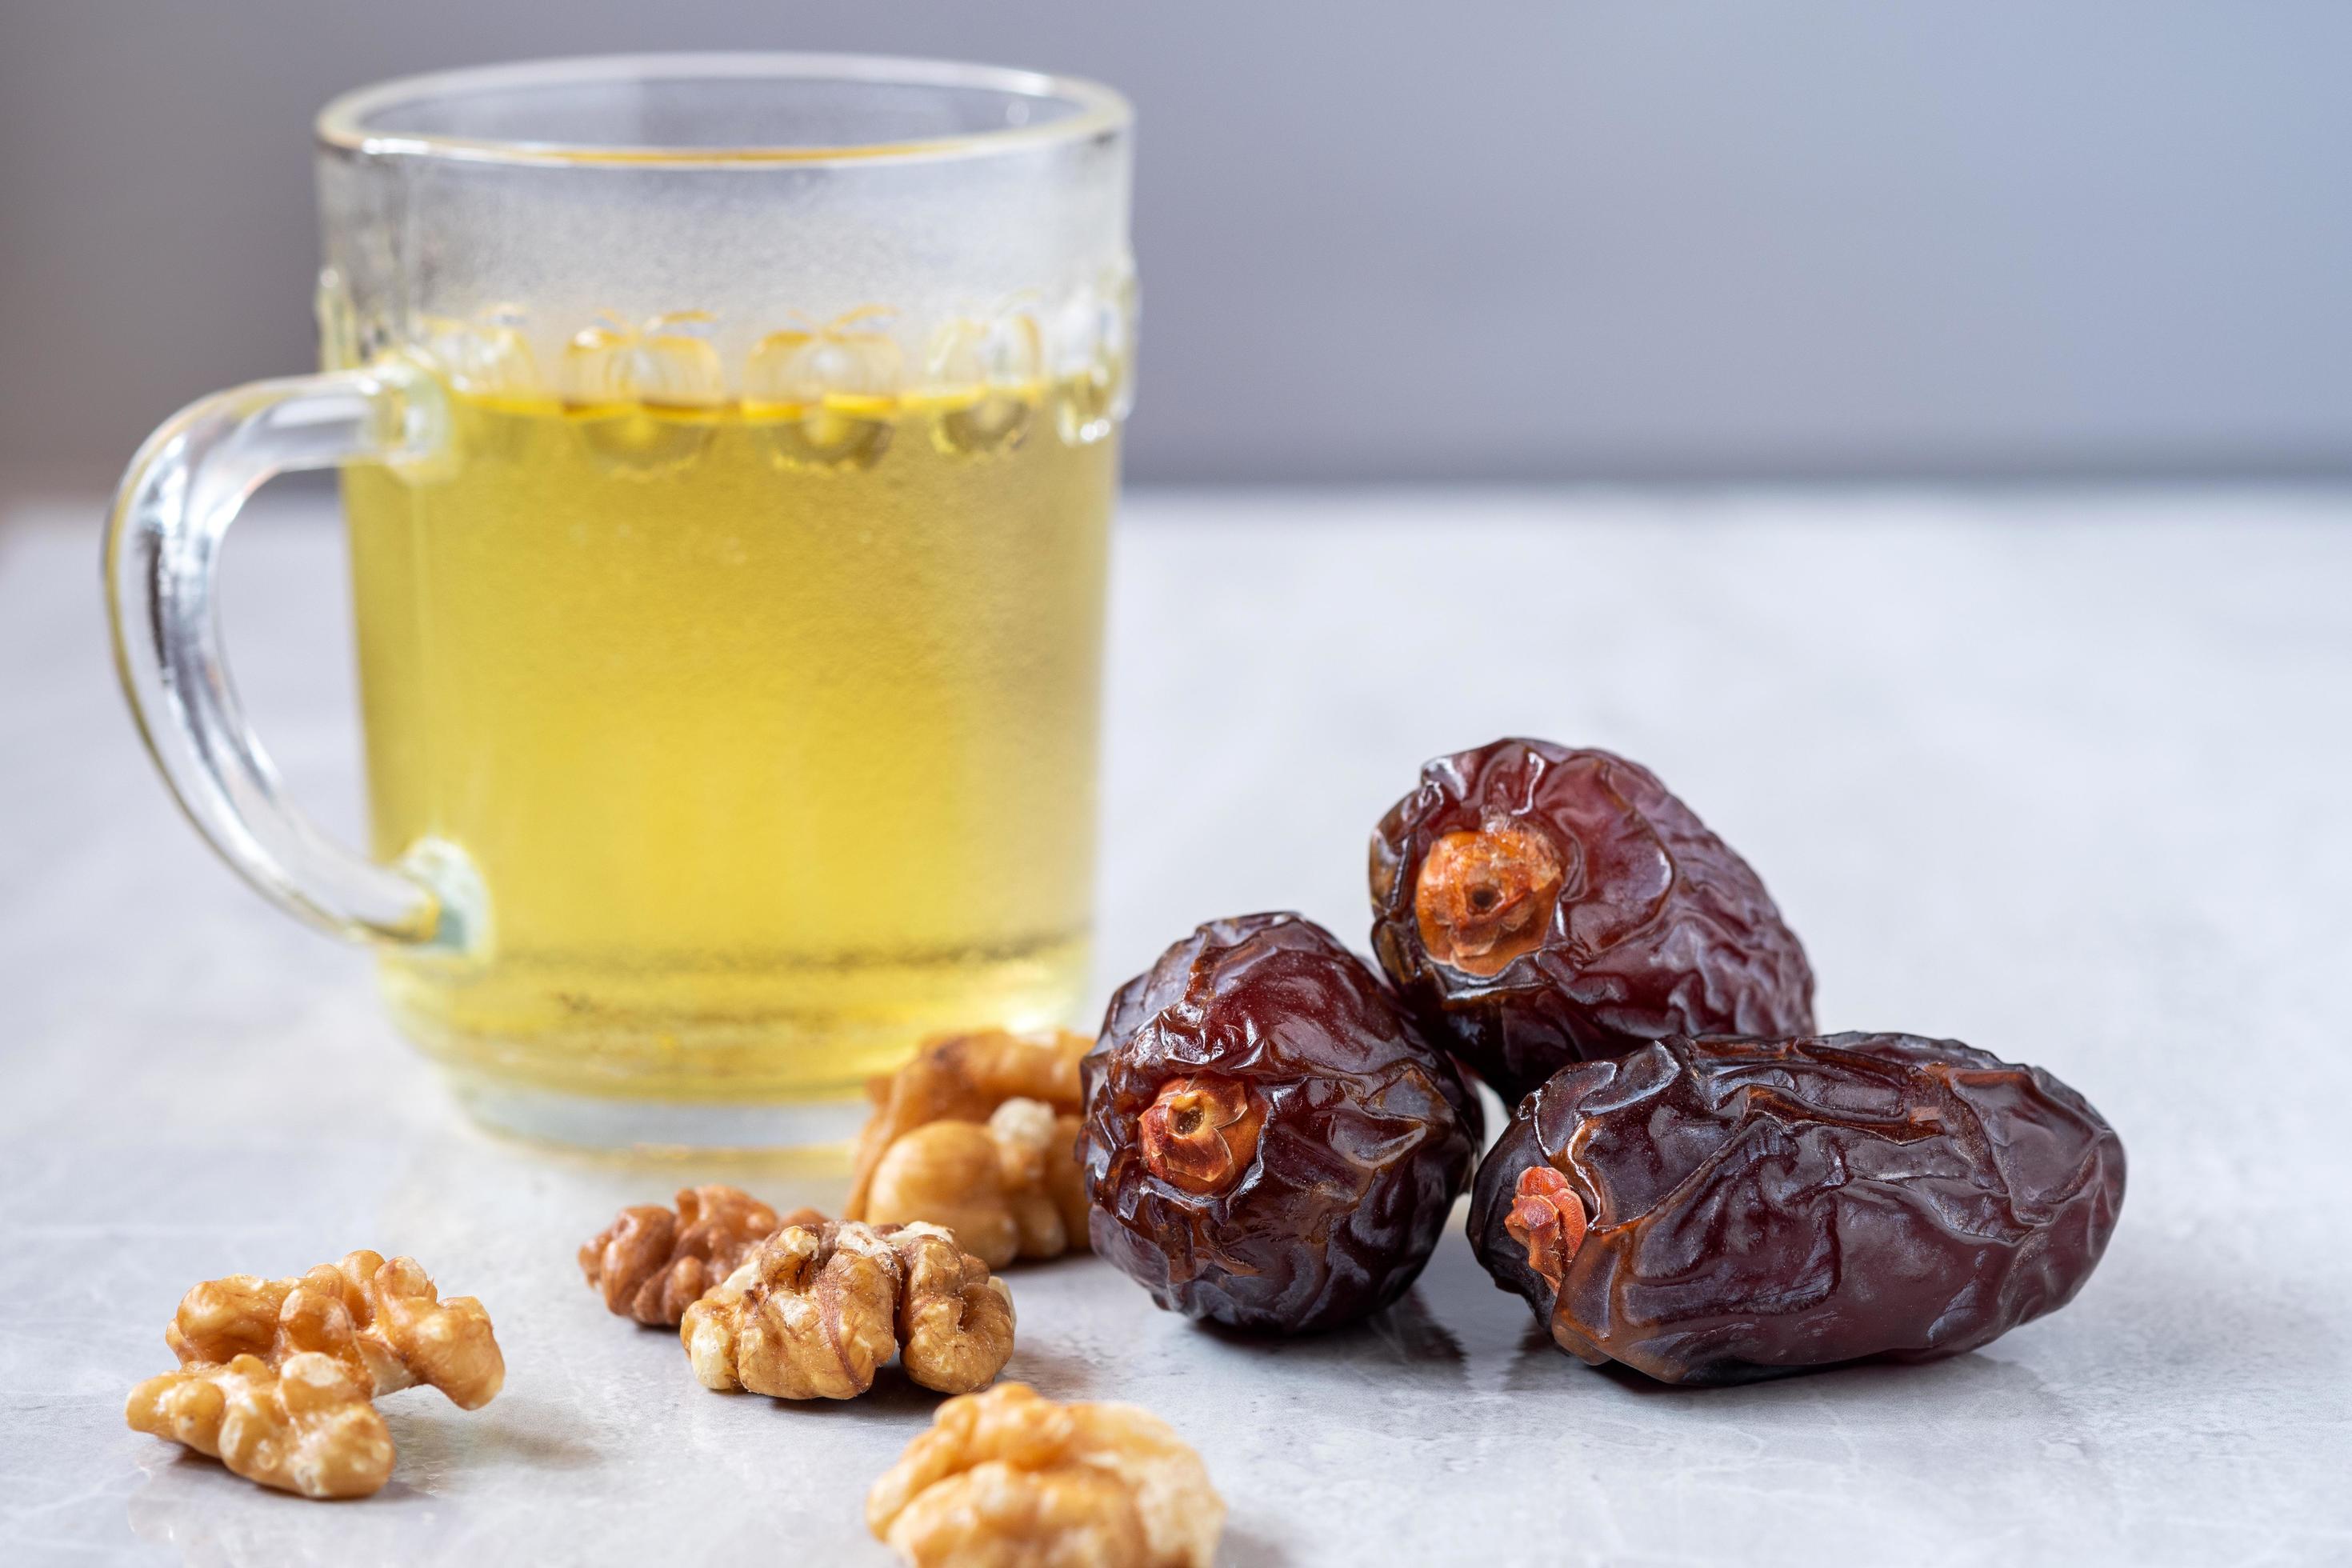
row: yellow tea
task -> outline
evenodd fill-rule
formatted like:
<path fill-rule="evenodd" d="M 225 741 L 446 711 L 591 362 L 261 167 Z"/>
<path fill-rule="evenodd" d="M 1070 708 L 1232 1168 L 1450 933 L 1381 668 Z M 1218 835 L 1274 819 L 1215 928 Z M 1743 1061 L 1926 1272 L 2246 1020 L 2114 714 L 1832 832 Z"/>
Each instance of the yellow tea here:
<path fill-rule="evenodd" d="M 463 959 L 385 953 L 383 985 L 404 1028 L 444 1059 L 557 1089 L 702 1100 L 791 1100 L 847 1091 L 936 1028 L 1066 1021 L 1085 986 L 1090 897 L 1102 581 L 1117 471 L 1117 429 L 1079 384 L 953 402 L 846 399 L 823 409 L 580 407 L 451 395 L 450 458 L 404 477 L 376 468 L 345 471 L 374 846 L 381 858 L 454 846 L 484 889 L 487 942 Z"/>

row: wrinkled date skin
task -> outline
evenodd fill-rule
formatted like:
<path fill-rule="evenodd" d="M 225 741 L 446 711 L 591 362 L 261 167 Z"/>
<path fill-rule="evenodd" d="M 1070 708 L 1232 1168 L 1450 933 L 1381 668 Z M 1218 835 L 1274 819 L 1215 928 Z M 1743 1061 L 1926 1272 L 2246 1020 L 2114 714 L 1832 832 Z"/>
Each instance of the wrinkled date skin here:
<path fill-rule="evenodd" d="M 1481 1167 L 1468 1224 L 1473 1247 L 1501 1287 L 1523 1294 L 1560 1348 L 1596 1365 L 1613 1360 L 1668 1383 L 1731 1384 L 1875 1355 L 1913 1362 L 1964 1352 L 2069 1301 L 2091 1274 L 2114 1227 L 2124 1195 L 2125 1159 L 2117 1136 L 2079 1094 L 2039 1068 L 2011 1065 L 1959 1043 L 1898 1035 L 1844 1034 L 1780 1041 L 1668 1038 L 1626 1057 L 1565 1068 L 1525 1102 Z"/>
<path fill-rule="evenodd" d="M 1396 804 L 1377 826 L 1371 845 L 1372 944 L 1381 964 L 1432 1040 L 1451 1049 L 1511 1103 L 1570 1062 L 1614 1057 L 1668 1035 L 1736 1034 L 1783 1037 L 1812 1031 L 1812 976 L 1805 953 L 1754 871 L 1644 768 L 1607 752 L 1506 739 L 1424 764 L 1420 788 Z"/>
<path fill-rule="evenodd" d="M 1086 1098 L 1082 1150 L 1094 1248 L 1147 1288 L 1162 1307 L 1253 1331 L 1294 1332 L 1331 1328 L 1367 1315 L 1399 1298 L 1428 1260 L 1454 1199 L 1465 1186 L 1484 1129 L 1476 1100 L 1452 1060 L 1424 1041 L 1376 973 L 1322 928 L 1292 914 L 1260 914 L 1206 923 L 1113 996 L 1098 1042 L 1082 1064 Z"/>

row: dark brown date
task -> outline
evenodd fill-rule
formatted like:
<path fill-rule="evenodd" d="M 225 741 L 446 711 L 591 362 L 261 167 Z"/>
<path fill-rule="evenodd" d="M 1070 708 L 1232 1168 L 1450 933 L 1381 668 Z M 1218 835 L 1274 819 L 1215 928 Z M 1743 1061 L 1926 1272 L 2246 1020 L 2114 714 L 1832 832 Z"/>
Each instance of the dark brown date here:
<path fill-rule="evenodd" d="M 1370 845 L 1374 952 L 1427 1034 L 1491 1083 L 1508 1104 L 1572 1061 L 1613 1057 L 1670 1034 L 1801 1035 L 1812 1030 L 1812 975 L 1803 950 L 1753 870 L 1644 768 L 1609 752 L 1509 739 L 1425 763 L 1420 786 L 1382 817 Z"/>
<path fill-rule="evenodd" d="M 1328 1329 L 1367 1315 L 1399 1298 L 1428 1260 L 1454 1197 L 1465 1188 L 1484 1128 L 1475 1098 L 1450 1058 L 1428 1046 L 1377 974 L 1321 927 L 1290 913 L 1250 915 L 1202 925 L 1113 996 L 1097 1044 L 1081 1064 L 1086 1099 L 1082 1150 L 1094 1248 L 1147 1288 L 1161 1307 L 1250 1331 L 1285 1332 Z"/>
<path fill-rule="evenodd" d="M 1667 1038 L 1623 1058 L 1566 1068 L 1528 1099 L 1481 1166 L 1468 1226 L 1473 1247 L 1501 1287 L 1523 1294 L 1560 1348 L 1595 1365 L 1612 1360 L 1669 1383 L 1730 1384 L 1875 1355 L 1914 1362 L 1962 1352 L 2069 1301 L 2091 1274 L 2111 1234 L 2124 1196 L 2125 1156 L 2117 1136 L 2078 1093 L 2041 1069 L 2010 1064 L 1958 1043 L 1899 1035 L 1844 1034 L 1780 1041 Z"/>

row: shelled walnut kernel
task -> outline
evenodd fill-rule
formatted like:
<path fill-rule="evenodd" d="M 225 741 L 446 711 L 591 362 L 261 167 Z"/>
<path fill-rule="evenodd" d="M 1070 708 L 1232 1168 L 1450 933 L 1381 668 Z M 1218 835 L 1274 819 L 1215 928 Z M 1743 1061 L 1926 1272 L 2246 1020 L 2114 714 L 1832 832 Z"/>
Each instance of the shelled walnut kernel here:
<path fill-rule="evenodd" d="M 1198 1455 L 1160 1418 L 1136 1406 L 1116 1404 L 1055 1404 L 1020 1384 L 1005 1384 L 981 1394 L 950 1399 L 867 1494 L 868 1528 L 916 1568 L 944 1568 L 950 1564 L 1054 1563 L 1100 1568 L 1210 1568 L 1226 1513 Z"/>
<path fill-rule="evenodd" d="M 1075 1152 L 1081 1099 L 1077 1062 L 1092 1042 L 1076 1034 L 1031 1036 L 989 1031 L 933 1040 L 899 1072 L 868 1086 L 877 1108 L 859 1141 L 845 1217 L 877 1224 L 932 1223 L 951 1229 L 961 1247 L 998 1269 L 1018 1258 L 1045 1258 L 1087 1247 L 1086 1202 Z"/>
<path fill-rule="evenodd" d="M 380 1489 L 391 1474 L 395 1453 L 384 1422 L 370 1402 L 365 1384 L 330 1354 L 308 1351 L 289 1355 L 275 1367 L 253 1354 L 239 1354 L 222 1365 L 198 1363 L 146 1380 L 134 1388 L 125 1409 L 131 1428 L 171 1440 L 222 1461 L 232 1472 L 264 1485 L 317 1499 L 363 1498 Z"/>
<path fill-rule="evenodd" d="M 772 1207 L 735 1187 L 715 1184 L 687 1188 L 677 1193 L 675 1212 L 651 1205 L 625 1207 L 609 1226 L 581 1247 L 577 1258 L 589 1285 L 599 1291 L 610 1311 L 648 1325 L 676 1326 L 688 1307 L 723 1281 L 759 1244 L 789 1225 L 822 1225 L 823 1217 L 815 1209 L 801 1208 L 781 1217 Z"/>
<path fill-rule="evenodd" d="M 478 1409 L 497 1394 L 504 1382 L 504 1363 L 488 1313 L 469 1296 L 441 1300 L 429 1277 L 412 1258 L 385 1258 L 363 1248 L 298 1277 L 270 1280 L 242 1274 L 200 1283 L 185 1294 L 164 1337 L 183 1364 L 219 1364 L 245 1353 L 277 1367 L 298 1353 L 323 1353 L 343 1368 L 368 1398 L 421 1384 L 436 1387 L 463 1409 Z"/>
<path fill-rule="evenodd" d="M 954 1394 L 986 1386 L 1003 1368 L 1013 1346 L 1014 1315 L 1010 1293 L 979 1259 L 962 1251 L 946 1230 L 924 1224 L 899 1226 L 839 1222 L 814 1226 L 791 1226 L 759 1246 L 724 1283 L 685 1310 L 679 1333 L 697 1379 L 714 1391 L 740 1389 L 788 1399 L 850 1399 L 868 1391 L 880 1366 L 897 1354 L 913 1382 Z"/>
<path fill-rule="evenodd" d="M 1045 1258 L 1087 1247 L 1087 1207 L 1081 1169 L 1073 1154 L 1079 1121 L 1041 1101 L 1017 1097 L 1002 1103 L 984 1124 L 955 1121 L 931 1121 L 897 1139 L 885 1150 L 873 1173 L 863 1211 L 878 1224 L 925 1221 L 949 1228 L 961 1247 L 997 1269 L 1019 1258 Z"/>
<path fill-rule="evenodd" d="M 372 1398 L 405 1387 L 428 1384 L 468 1411 L 487 1404 L 503 1385 L 504 1365 L 487 1311 L 472 1297 L 440 1300 L 432 1280 L 414 1259 L 359 1250 L 299 1277 L 272 1280 L 239 1274 L 201 1283 L 185 1293 L 164 1336 L 184 1365 L 135 1385 L 124 1406 L 128 1426 L 218 1458 L 233 1474 L 317 1500 L 363 1497 L 381 1489 L 394 1465 L 394 1447 Z"/>

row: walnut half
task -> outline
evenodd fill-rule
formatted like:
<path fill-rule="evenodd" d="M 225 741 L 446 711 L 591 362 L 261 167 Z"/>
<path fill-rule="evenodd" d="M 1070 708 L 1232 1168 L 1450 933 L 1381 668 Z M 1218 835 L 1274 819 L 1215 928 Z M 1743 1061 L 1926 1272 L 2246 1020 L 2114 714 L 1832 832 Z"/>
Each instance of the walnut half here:
<path fill-rule="evenodd" d="M 926 1387 L 956 1394 L 985 1386 L 1001 1371 L 1013 1348 L 1014 1318 L 1010 1293 L 979 1259 L 963 1252 L 949 1233 L 932 1225 L 896 1226 L 842 1222 L 813 1226 L 791 1226 L 759 1246 L 724 1283 L 686 1309 L 679 1334 L 698 1380 L 713 1390 L 742 1389 L 788 1399 L 853 1398 L 870 1389 L 878 1367 L 898 1354 L 910 1378 Z"/>
<path fill-rule="evenodd" d="M 372 1250 L 360 1250 L 295 1278 L 268 1280 L 240 1274 L 200 1284 L 186 1292 L 164 1337 L 184 1364 L 224 1364 L 243 1354 L 281 1368 L 292 1355 L 314 1353 L 331 1358 L 371 1397 L 420 1384 L 431 1384 L 465 1410 L 485 1405 L 503 1385 L 504 1365 L 486 1310 L 472 1297 L 440 1300 L 430 1276 L 410 1257 L 386 1260 Z"/>
<path fill-rule="evenodd" d="M 772 1208 L 731 1185 L 706 1184 L 678 1191 L 674 1212 L 651 1205 L 624 1208 L 613 1224 L 579 1249 L 578 1260 L 589 1285 L 600 1292 L 609 1310 L 647 1325 L 676 1326 L 689 1305 L 725 1279 L 757 1245 L 788 1225 L 821 1225 L 824 1216 L 805 1207 L 781 1218 Z"/>
<path fill-rule="evenodd" d="M 1226 1512 L 1198 1456 L 1160 1418 L 1136 1406 L 1115 1404 L 1055 1404 L 1017 1383 L 944 1402 L 930 1429 L 918 1436 L 868 1492 L 869 1530 L 917 1568 L 938 1565 L 1060 1563 L 1099 1568 L 1210 1568 Z"/>
<path fill-rule="evenodd" d="M 877 1109 L 860 1138 L 845 1216 L 877 1224 L 933 1223 L 951 1229 L 961 1246 L 996 1269 L 1019 1258 L 1046 1258 L 1087 1247 L 1087 1207 L 1076 1151 L 1080 1098 L 1078 1062 L 1092 1042 L 1079 1035 L 1029 1036 L 991 1031 L 930 1041 L 900 1072 L 870 1086 Z"/>
<path fill-rule="evenodd" d="M 148 1379 L 133 1388 L 124 1412 L 130 1426 L 220 1459 L 233 1472 L 261 1484 L 316 1499 L 361 1498 L 380 1490 L 391 1473 L 394 1457 L 393 1442 L 362 1380 L 330 1353 L 300 1351 L 274 1366 L 254 1354 L 238 1354 L 222 1365 L 199 1363 Z"/>
<path fill-rule="evenodd" d="M 469 1411 L 488 1403 L 501 1388 L 505 1368 L 487 1312 L 474 1298 L 438 1299 L 434 1283 L 415 1260 L 361 1250 L 296 1278 L 270 1280 L 241 1274 L 201 1283 L 184 1295 L 164 1338 L 184 1366 L 136 1385 L 124 1410 L 129 1426 L 220 1458 L 234 1473 L 311 1498 L 364 1497 L 381 1489 L 394 1466 L 393 1441 L 371 1401 L 378 1394 L 425 1383 Z"/>

